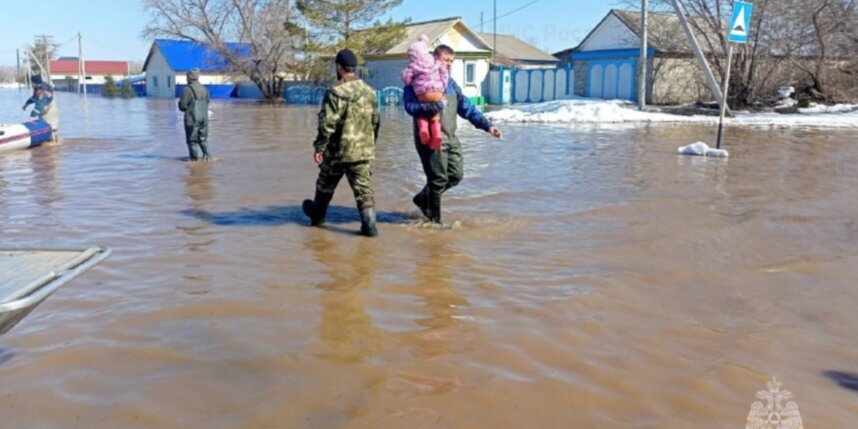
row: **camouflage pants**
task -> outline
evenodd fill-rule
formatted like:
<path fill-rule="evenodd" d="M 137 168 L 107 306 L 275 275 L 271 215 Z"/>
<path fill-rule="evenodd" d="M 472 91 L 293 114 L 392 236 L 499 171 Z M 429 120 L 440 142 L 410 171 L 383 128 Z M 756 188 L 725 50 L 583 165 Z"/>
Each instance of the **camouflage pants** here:
<path fill-rule="evenodd" d="M 321 193 L 329 194 L 333 194 L 341 178 L 345 175 L 354 194 L 358 208 L 370 207 L 374 207 L 374 194 L 371 179 L 372 173 L 369 160 L 360 162 L 348 163 L 339 163 L 331 164 L 325 161 L 319 166 L 320 170 L 316 185 L 316 190 Z"/>

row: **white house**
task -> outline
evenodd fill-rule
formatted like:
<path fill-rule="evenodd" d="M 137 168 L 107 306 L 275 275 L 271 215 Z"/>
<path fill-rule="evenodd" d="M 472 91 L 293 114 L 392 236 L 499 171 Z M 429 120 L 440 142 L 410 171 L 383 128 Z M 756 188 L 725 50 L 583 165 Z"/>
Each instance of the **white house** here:
<path fill-rule="evenodd" d="M 129 75 L 130 67 L 128 61 L 110 61 L 84 60 L 84 64 L 86 74 L 85 79 L 89 92 L 99 92 L 105 83 L 106 76 L 112 76 L 117 82 Z M 74 57 L 64 57 L 57 60 L 51 60 L 50 65 L 52 84 L 57 90 L 74 92 L 78 90 L 80 78 L 80 62 L 78 58 Z"/>
<path fill-rule="evenodd" d="M 402 87 L 401 73 L 408 63 L 407 48 L 423 34 L 428 35 L 430 50 L 441 44 L 449 45 L 456 53 L 456 59 L 452 68 L 452 76 L 462 89 L 464 93 L 475 104 L 485 104 L 484 83 L 488 75 L 492 53 L 492 47 L 459 18 L 455 17 L 431 21 L 412 23 L 406 26 L 407 35 L 405 39 L 382 55 L 365 55 L 367 73 L 363 75 L 365 81 L 379 90 L 389 87 Z"/>
<path fill-rule="evenodd" d="M 188 41 L 181 40 L 159 39 L 154 41 L 146 60 L 143 69 L 146 75 L 147 95 L 151 97 L 166 98 L 174 98 L 180 96 L 182 90 L 187 83 L 186 72 L 196 68 L 200 70 L 200 83 L 210 90 L 210 98 L 227 98 L 235 96 L 237 92 L 235 75 L 231 73 L 228 62 L 217 52 L 205 46 Z M 228 46 L 241 54 L 249 53 L 249 45 L 229 42 Z"/>

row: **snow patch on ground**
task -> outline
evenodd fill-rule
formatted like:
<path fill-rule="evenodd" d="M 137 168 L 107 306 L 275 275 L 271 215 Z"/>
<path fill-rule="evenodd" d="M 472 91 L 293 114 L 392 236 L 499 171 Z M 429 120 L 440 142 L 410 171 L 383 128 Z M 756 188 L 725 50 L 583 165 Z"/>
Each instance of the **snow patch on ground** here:
<path fill-rule="evenodd" d="M 702 156 L 719 157 L 728 157 L 729 153 L 723 149 L 710 148 L 705 142 L 697 142 L 692 144 L 678 148 L 678 152 L 681 154 Z"/>
<path fill-rule="evenodd" d="M 798 109 L 800 113 L 805 114 L 835 113 L 845 113 L 858 111 L 858 104 L 840 104 L 831 106 L 821 105 L 814 105 L 810 107 L 806 108 L 802 108 Z"/>
<path fill-rule="evenodd" d="M 653 112 L 640 112 L 632 102 L 617 100 L 601 100 L 575 98 L 542 103 L 515 105 L 499 110 L 487 113 L 487 117 L 492 121 L 504 123 L 550 123 L 595 124 L 651 123 L 684 123 L 717 124 L 719 118 L 712 116 L 686 116 Z M 807 127 L 858 128 L 858 105 L 836 105 L 834 106 L 815 106 L 805 109 L 800 109 L 798 114 L 783 114 L 772 112 L 755 113 L 743 111 L 735 112 L 735 117 L 726 119 L 725 124 L 761 127 Z"/>

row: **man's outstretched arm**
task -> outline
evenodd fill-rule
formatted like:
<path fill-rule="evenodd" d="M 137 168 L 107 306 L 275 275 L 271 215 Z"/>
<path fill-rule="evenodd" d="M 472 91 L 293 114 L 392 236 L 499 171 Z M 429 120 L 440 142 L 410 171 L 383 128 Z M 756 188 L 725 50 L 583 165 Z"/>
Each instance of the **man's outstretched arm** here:
<path fill-rule="evenodd" d="M 498 138 L 502 137 L 501 131 L 497 128 L 485 117 L 481 111 L 477 109 L 463 93 L 460 87 L 451 78 L 450 83 L 456 92 L 458 101 L 457 110 L 458 115 L 466 119 L 477 128 L 487 132 Z"/>

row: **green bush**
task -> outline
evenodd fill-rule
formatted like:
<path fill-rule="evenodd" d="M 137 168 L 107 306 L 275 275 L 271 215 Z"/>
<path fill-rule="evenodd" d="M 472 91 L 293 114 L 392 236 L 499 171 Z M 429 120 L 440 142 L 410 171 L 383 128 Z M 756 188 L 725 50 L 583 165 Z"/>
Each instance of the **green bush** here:
<path fill-rule="evenodd" d="M 105 82 L 104 86 L 102 90 L 102 95 L 109 98 L 114 98 L 120 95 L 120 90 L 112 76 L 109 75 L 105 77 Z"/>
<path fill-rule="evenodd" d="M 810 106 L 811 101 L 809 98 L 803 97 L 798 100 L 797 108 L 809 108 Z"/>
<path fill-rule="evenodd" d="M 129 78 L 123 81 L 120 91 L 120 96 L 123 98 L 133 98 L 137 96 L 132 85 Z"/>

